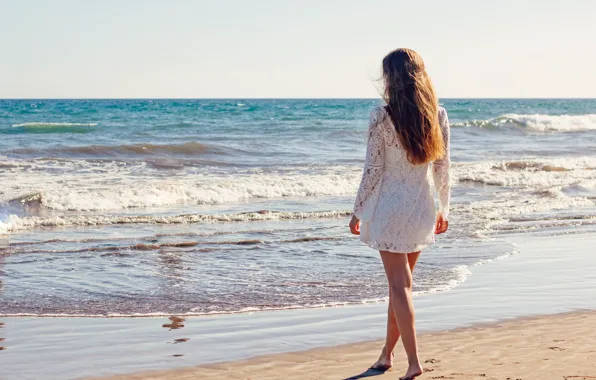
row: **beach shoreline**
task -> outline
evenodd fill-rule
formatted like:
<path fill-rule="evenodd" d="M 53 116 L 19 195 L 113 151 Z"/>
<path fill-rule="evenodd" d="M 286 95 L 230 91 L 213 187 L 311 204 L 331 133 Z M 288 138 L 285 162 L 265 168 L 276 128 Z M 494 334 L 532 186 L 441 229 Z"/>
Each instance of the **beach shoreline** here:
<path fill-rule="evenodd" d="M 522 317 L 511 320 L 420 335 L 421 358 L 424 363 L 425 375 L 421 378 L 444 379 L 590 379 L 596 377 L 596 351 L 589 342 L 596 340 L 596 331 L 592 328 L 596 323 L 596 310 L 540 316 Z M 384 374 L 367 369 L 377 358 L 384 341 L 372 341 L 313 349 L 305 351 L 267 355 L 238 361 L 227 362 L 163 371 L 153 371 L 109 377 L 89 378 L 90 380 L 195 379 L 355 379 L 365 377 L 394 378 L 406 370 L 405 354 L 400 344 L 397 348 L 394 368 Z"/>
<path fill-rule="evenodd" d="M 131 378 L 167 378 L 181 371 L 195 371 L 197 366 L 216 366 L 215 373 L 223 373 L 221 368 L 243 368 L 239 361 L 259 360 L 280 354 L 307 358 L 311 349 L 329 351 L 330 359 L 336 351 L 353 347 L 368 364 L 378 354 L 385 327 L 386 303 L 377 303 L 328 308 L 269 311 L 240 314 L 191 317 L 178 321 L 162 317 L 130 318 L 97 318 L 1 317 L 4 350 L 0 354 L 0 377 L 26 379 L 96 378 L 104 376 L 127 376 Z M 577 315 L 587 315 L 591 322 L 593 313 L 576 312 L 596 309 L 596 303 L 591 292 L 596 286 L 596 275 L 589 269 L 594 267 L 596 259 L 586 248 L 596 243 L 596 234 L 588 231 L 561 230 L 509 236 L 508 240 L 516 244 L 520 251 L 514 255 L 472 268 L 472 274 L 467 281 L 451 290 L 415 297 L 418 330 L 424 347 L 435 334 L 467 334 L 471 331 L 495 328 L 495 323 L 524 323 L 528 316 L 535 321 L 555 318 L 573 318 Z M 568 333 L 575 334 L 577 329 L 588 338 L 592 332 L 570 325 Z M 239 376 L 231 371 L 232 378 L 267 378 L 259 376 Z M 364 361 L 355 361 L 349 372 L 354 372 Z M 36 366 L 31 365 L 31 356 L 36 356 Z M 569 347 L 565 353 L 575 352 L 575 347 Z M 494 345 L 485 342 L 488 349 Z"/>

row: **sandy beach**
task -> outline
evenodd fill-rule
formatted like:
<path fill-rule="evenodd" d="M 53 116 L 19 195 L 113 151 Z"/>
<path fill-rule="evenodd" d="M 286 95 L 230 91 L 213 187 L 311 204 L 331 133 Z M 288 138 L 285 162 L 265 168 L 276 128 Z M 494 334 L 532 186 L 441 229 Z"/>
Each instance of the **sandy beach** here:
<path fill-rule="evenodd" d="M 489 326 L 426 334 L 420 338 L 421 356 L 425 364 L 426 374 L 420 378 L 433 379 L 590 379 L 596 378 L 596 328 L 596 312 L 590 311 L 516 320 Z M 138 379 L 333 379 L 354 379 L 373 376 L 377 378 L 396 378 L 405 371 L 404 353 L 401 347 L 396 354 L 396 368 L 383 374 L 364 369 L 374 362 L 383 343 L 378 341 L 291 353 L 266 356 L 242 361 L 169 371 L 151 372 L 112 377 L 111 380 Z"/>

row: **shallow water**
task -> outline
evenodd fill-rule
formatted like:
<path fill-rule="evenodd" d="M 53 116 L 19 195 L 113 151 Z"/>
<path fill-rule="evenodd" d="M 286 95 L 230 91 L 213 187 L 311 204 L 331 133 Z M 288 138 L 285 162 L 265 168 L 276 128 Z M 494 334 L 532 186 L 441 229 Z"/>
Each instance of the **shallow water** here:
<path fill-rule="evenodd" d="M 368 113 L 377 100 L 1 100 L 0 105 L 0 201 L 0 281 L 0 315 L 135 315 L 224 313 L 266 309 L 314 307 L 323 305 L 376 302 L 386 297 L 386 283 L 377 253 L 363 246 L 347 232 L 346 225 L 361 173 Z M 567 227 L 592 228 L 596 222 L 596 100 L 444 100 L 452 124 L 453 200 L 450 231 L 423 255 L 415 275 L 415 292 L 422 293 L 449 290 L 466 279 L 475 266 L 516 251 L 502 234 Z"/>
<path fill-rule="evenodd" d="M 198 317 L 166 316 L 139 318 L 78 318 L 0 317 L 0 336 L 6 349 L 0 352 L 0 379 L 77 379 L 160 369 L 177 368 L 217 362 L 224 362 L 262 355 L 380 339 L 384 337 L 387 305 L 380 303 L 318 309 L 287 310 Z M 474 269 L 470 279 L 451 291 L 415 297 L 417 325 L 420 333 L 474 326 L 512 318 L 596 308 L 593 290 L 596 286 L 596 274 L 592 269 L 596 263 L 596 256 L 587 248 L 596 245 L 596 233 L 588 233 L 588 227 L 577 229 L 562 228 L 506 237 L 518 244 L 519 254 Z"/>

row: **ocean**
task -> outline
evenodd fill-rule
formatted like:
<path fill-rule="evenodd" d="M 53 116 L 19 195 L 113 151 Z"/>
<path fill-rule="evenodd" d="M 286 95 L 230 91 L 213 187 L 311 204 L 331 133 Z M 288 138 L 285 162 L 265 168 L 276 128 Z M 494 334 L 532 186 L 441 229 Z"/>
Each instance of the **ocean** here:
<path fill-rule="evenodd" d="M 361 175 L 369 111 L 381 101 L 372 99 L 161 100 L 0 100 L 0 316 L 117 316 L 198 315 L 381 302 L 387 299 L 387 285 L 378 253 L 362 245 L 346 228 Z M 596 99 L 443 99 L 440 104 L 447 109 L 452 129 L 452 205 L 449 231 L 422 255 L 414 275 L 414 290 L 418 296 L 452 289 L 474 273 L 474 268 L 517 253 L 511 237 L 540 230 L 547 234 L 596 232 Z"/>

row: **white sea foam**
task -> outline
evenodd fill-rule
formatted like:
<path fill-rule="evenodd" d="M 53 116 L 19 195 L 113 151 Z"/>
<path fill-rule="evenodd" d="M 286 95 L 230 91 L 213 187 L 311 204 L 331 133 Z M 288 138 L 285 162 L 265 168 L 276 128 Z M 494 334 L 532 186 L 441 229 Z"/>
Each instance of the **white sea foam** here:
<path fill-rule="evenodd" d="M 539 190 L 544 190 L 554 188 L 560 188 L 573 185 L 590 187 L 596 178 L 596 158 L 586 157 L 574 158 L 563 157 L 555 159 L 547 159 L 543 160 L 531 159 L 520 161 L 487 161 L 476 163 L 456 164 L 452 166 L 454 181 L 460 182 L 470 182 L 510 188 L 518 187 Z"/>
<path fill-rule="evenodd" d="M 458 285 L 466 281 L 466 280 L 472 273 L 467 265 L 459 265 L 451 269 L 452 274 L 453 273 L 454 277 L 450 279 L 447 283 L 440 285 L 436 286 L 430 290 L 422 293 L 424 294 L 429 293 L 433 293 L 451 290 Z"/>
<path fill-rule="evenodd" d="M 461 123 L 454 123 L 453 126 L 458 127 L 480 127 L 487 128 L 516 127 L 538 132 L 575 132 L 592 130 L 596 130 L 596 114 L 572 115 L 516 114 L 511 113 L 503 115 L 493 119 L 481 120 L 474 120 Z"/>
<path fill-rule="evenodd" d="M 97 126 L 97 123 L 78 123 L 58 122 L 27 122 L 29 123 L 13 124 L 12 127 L 33 127 L 38 128 L 45 127 L 49 128 L 56 127 L 70 127 L 85 126 L 89 127 L 93 126 Z"/>
<path fill-rule="evenodd" d="M 355 180 L 349 176 L 343 177 L 323 177 L 315 175 L 287 176 L 256 175 L 244 178 L 218 179 L 209 180 L 205 179 L 195 181 L 148 181 L 144 183 L 122 185 L 91 190 L 87 189 L 75 189 L 49 192 L 43 196 L 42 205 L 57 210 L 101 210 L 122 209 L 136 207 L 151 207 L 178 204 L 223 204 L 262 198 L 302 197 L 313 196 L 347 195 L 355 192 Z"/>
<path fill-rule="evenodd" d="M 479 266 L 487 264 L 492 262 L 496 260 L 497 261 L 503 260 L 511 256 L 519 253 L 520 251 L 516 249 L 491 259 L 484 259 L 479 261 L 472 265 L 473 267 L 475 266 Z"/>
<path fill-rule="evenodd" d="M 3 174 L 5 181 L 2 197 L 5 202 L 31 194 L 40 194 L 36 198 L 42 206 L 56 210 L 86 211 L 111 210 L 145 207 L 156 207 L 180 204 L 225 204 L 263 199 L 294 197 L 341 196 L 351 196 L 355 194 L 361 177 L 361 166 L 300 167 L 281 171 L 248 170 L 234 174 L 204 172 L 165 177 L 147 167 L 144 163 L 129 165 L 117 162 L 92 162 L 72 160 L 62 161 L 0 160 L 0 166 L 6 169 Z M 566 192 L 581 192 L 586 194 L 593 190 L 596 183 L 596 159 L 585 157 L 564 157 L 555 159 L 529 159 L 521 161 L 488 161 L 473 163 L 457 163 L 452 166 L 452 184 L 475 183 L 513 189 L 526 189 L 534 192 L 532 197 L 558 198 L 566 197 Z M 56 181 L 56 173 L 61 175 Z"/>
<path fill-rule="evenodd" d="M 19 217 L 11 214 L 4 222 L 0 221 L 0 234 L 43 227 L 95 226 L 100 225 L 143 224 L 175 224 L 198 223 L 233 222 L 259 221 L 266 220 L 285 220 L 300 219 L 346 217 L 351 214 L 351 210 L 334 210 L 330 211 L 300 212 L 286 212 L 264 211 L 241 213 L 217 214 L 188 214 L 172 216 L 157 216 L 145 215 L 129 216 L 107 215 L 73 215 L 49 217 Z"/>
<path fill-rule="evenodd" d="M 353 166 L 298 168 L 282 172 L 268 172 L 258 169 L 232 175 L 211 173 L 191 174 L 178 177 L 157 178 L 141 164 L 138 168 L 124 167 L 117 163 L 94 163 L 70 161 L 40 162 L 0 162 L 10 168 L 4 172 L 7 186 L 2 189 L 4 202 L 10 202 L 8 207 L 0 207 L 0 231 L 6 232 L 48 226 L 70 226 L 124 223 L 190 223 L 280 218 L 284 217 L 276 213 L 258 215 L 250 219 L 244 214 L 229 214 L 225 216 L 211 217 L 192 215 L 167 217 L 82 215 L 78 216 L 59 216 L 47 218 L 18 218 L 9 214 L 24 214 L 13 211 L 19 207 L 44 207 L 60 211 L 122 210 L 129 208 L 155 207 L 182 204 L 223 204 L 289 197 L 296 198 L 326 196 L 353 196 L 357 190 L 362 168 Z M 494 186 L 498 190 L 492 199 L 476 201 L 464 205 L 454 204 L 454 214 L 467 215 L 465 222 L 478 221 L 479 227 L 469 230 L 480 231 L 489 229 L 490 225 L 502 220 L 504 216 L 588 206 L 593 206 L 596 190 L 596 158 L 565 158 L 513 161 L 497 161 L 453 164 L 452 181 L 454 186 L 470 183 Z M 53 175 L 57 172 L 62 173 L 58 182 Z M 67 169 L 76 170 L 73 175 Z"/>
<path fill-rule="evenodd" d="M 190 174 L 184 176 L 160 178 L 141 164 L 134 168 L 121 166 L 117 163 L 86 163 L 81 161 L 30 163 L 14 161 L 0 164 L 12 169 L 4 174 L 9 185 L 4 190 L 4 202 L 32 193 L 40 193 L 40 205 L 55 210 L 87 211 L 110 210 L 144 207 L 156 207 L 180 204 L 223 204 L 263 199 L 293 197 L 338 196 L 350 195 L 356 192 L 362 169 L 355 167 L 331 167 L 316 169 L 300 168 L 287 172 L 264 172 L 260 169 L 232 175 L 212 173 Z M 55 172 L 61 172 L 60 180 L 56 181 Z M 86 171 L 84 175 L 68 172 L 72 171 Z"/>

